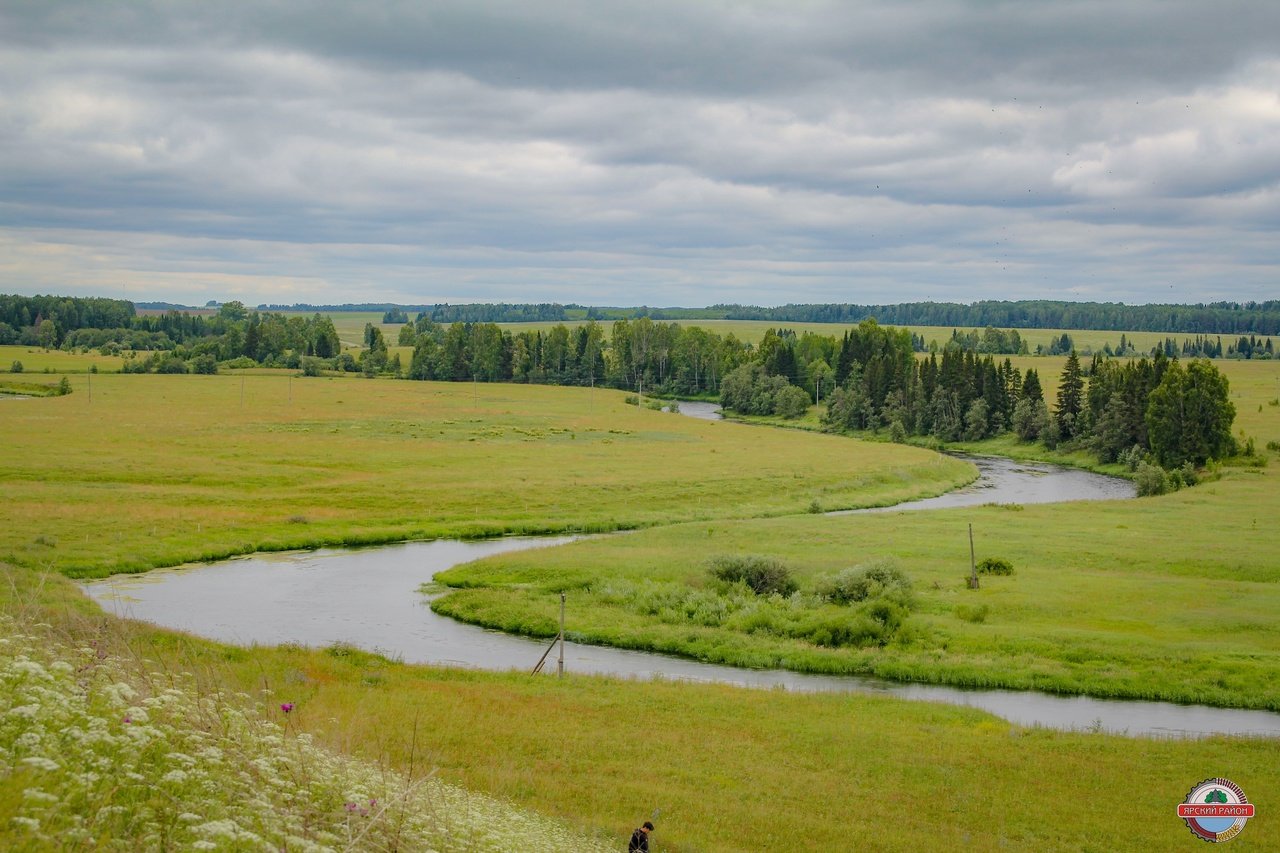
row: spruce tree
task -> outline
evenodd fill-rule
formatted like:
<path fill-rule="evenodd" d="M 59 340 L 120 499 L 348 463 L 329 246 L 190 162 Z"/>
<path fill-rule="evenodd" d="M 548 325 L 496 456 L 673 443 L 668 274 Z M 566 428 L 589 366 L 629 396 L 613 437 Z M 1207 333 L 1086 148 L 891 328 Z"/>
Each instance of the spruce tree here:
<path fill-rule="evenodd" d="M 1062 375 L 1057 396 L 1057 407 L 1055 417 L 1062 439 L 1067 440 L 1077 435 L 1080 417 L 1082 409 L 1084 384 L 1078 356 L 1076 351 L 1072 348 Z"/>

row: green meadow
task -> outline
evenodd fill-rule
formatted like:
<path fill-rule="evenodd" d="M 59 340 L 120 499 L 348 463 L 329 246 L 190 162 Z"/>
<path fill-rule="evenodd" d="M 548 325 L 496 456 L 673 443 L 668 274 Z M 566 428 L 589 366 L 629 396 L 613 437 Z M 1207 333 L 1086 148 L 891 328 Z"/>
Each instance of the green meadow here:
<path fill-rule="evenodd" d="M 96 576 L 258 551 L 429 538 L 629 529 L 688 520 L 800 513 L 815 500 L 833 508 L 883 504 L 944 491 L 975 476 L 971 466 L 921 450 L 734 426 L 728 427 L 625 405 L 622 392 L 533 386 L 300 377 L 259 370 L 251 375 L 183 376 L 102 374 L 72 377 L 73 394 L 52 399 L 0 400 L 0 478 L 8 497 L 0 505 L 0 559 L 22 566 L 49 566 L 72 576 Z"/>
<path fill-rule="evenodd" d="M 265 717 L 294 702 L 289 731 L 310 734 L 320 746 L 414 779 L 424 774 L 559 821 L 585 839 L 609 839 L 621 849 L 631 828 L 658 809 L 655 851 L 846 850 L 853 838 L 874 849 L 1169 850 L 1194 843 L 1173 808 L 1203 778 L 1226 775 L 1242 786 L 1261 813 L 1233 843 L 1242 851 L 1280 848 L 1280 824 L 1265 817 L 1280 797 L 1273 741 L 1238 738 L 1179 741 L 1021 728 L 971 709 L 861 695 L 807 695 L 719 686 L 570 676 L 560 679 L 407 665 L 348 648 L 236 648 L 104 615 L 67 580 L 259 550 L 430 537 L 641 528 L 633 533 L 496 558 L 452 571 L 458 589 L 437 605 L 470 620 L 546 635 L 559 590 L 567 591 L 569 631 L 579 637 L 714 659 L 945 682 L 1177 699 L 1260 708 L 1280 708 L 1276 467 L 1219 469 L 1189 491 L 1126 502 L 826 517 L 809 510 L 874 505 L 936 493 L 972 477 L 972 467 L 917 448 L 733 423 L 708 423 L 624 405 L 620 393 L 601 390 L 294 377 L 280 371 L 214 376 L 94 375 L 72 360 L 71 396 L 0 401 L 0 610 L 67 643 L 193 675 L 202 692 L 229 691 Z M 648 594 L 709 590 L 707 560 L 732 554 L 760 554 L 784 561 L 805 590 L 842 568 L 892 557 L 913 581 L 916 605 L 893 640 L 881 647 L 833 648 L 754 633 L 677 625 L 635 607 Z M 1262 448 L 1280 432 L 1280 370 L 1276 362 L 1218 362 L 1230 378 L 1239 427 Z M 0 789 L 0 841 L 25 850 L 10 822 L 34 777 L 18 774 Z M 1016 571 L 965 590 L 970 522 L 979 557 L 1005 557 Z M 1051 395 L 1060 359 L 1032 359 Z"/>

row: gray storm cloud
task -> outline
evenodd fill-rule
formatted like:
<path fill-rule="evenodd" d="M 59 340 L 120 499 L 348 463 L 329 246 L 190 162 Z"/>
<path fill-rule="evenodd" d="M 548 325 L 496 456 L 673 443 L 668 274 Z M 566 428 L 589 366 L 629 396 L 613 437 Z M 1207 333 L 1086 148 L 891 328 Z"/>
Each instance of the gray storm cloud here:
<path fill-rule="evenodd" d="M 1278 260 L 1273 238 L 1280 212 L 1280 7 L 1270 3 L 507 3 L 61 3 L 7 3 L 0 18 L 0 291 L 92 293 L 190 302 L 233 297 L 255 302 L 554 300 L 603 304 L 1045 298 L 1193 301 L 1274 297 Z"/>

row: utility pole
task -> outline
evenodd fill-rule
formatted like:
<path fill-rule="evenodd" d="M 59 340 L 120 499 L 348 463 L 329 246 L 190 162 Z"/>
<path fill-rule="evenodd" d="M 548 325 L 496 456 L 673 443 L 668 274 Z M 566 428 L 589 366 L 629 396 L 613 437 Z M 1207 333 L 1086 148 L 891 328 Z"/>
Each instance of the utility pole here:
<path fill-rule="evenodd" d="M 968 579 L 968 588 L 977 590 L 979 587 L 979 580 L 976 571 L 975 553 L 972 526 L 971 522 L 968 527 L 971 556 L 971 573 Z"/>
<path fill-rule="evenodd" d="M 563 591 L 560 596 L 561 597 L 560 620 L 558 673 L 558 677 L 563 677 L 564 671 L 564 661 L 565 609 L 566 595 Z"/>

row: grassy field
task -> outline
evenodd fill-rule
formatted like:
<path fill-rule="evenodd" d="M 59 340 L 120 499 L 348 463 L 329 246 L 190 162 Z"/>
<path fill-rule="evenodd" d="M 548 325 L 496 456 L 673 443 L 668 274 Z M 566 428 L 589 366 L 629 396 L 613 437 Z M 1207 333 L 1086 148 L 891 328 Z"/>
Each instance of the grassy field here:
<path fill-rule="evenodd" d="M 863 848 L 894 851 L 945 850 L 1129 851 L 1190 849 L 1196 842 L 1173 811 L 1194 783 L 1224 774 L 1243 788 L 1260 812 L 1234 844 L 1240 850 L 1269 850 L 1280 846 L 1280 824 L 1264 817 L 1280 798 L 1272 741 L 1224 738 L 1187 742 L 1019 728 L 973 709 L 860 695 L 807 695 L 719 686 L 567 676 L 562 679 L 402 665 L 348 649 L 233 648 L 98 615 L 66 580 L 19 570 L 0 578 L 0 604 L 52 623 L 54 632 L 111 654 L 153 661 L 156 670 L 193 674 L 206 695 L 213 689 L 251 693 L 262 715 L 279 719 L 279 703 L 294 703 L 290 731 L 311 733 L 319 745 L 379 764 L 392 774 L 429 774 L 561 820 L 587 838 L 609 838 L 621 850 L 631 828 L 658 809 L 654 851 L 824 851 Z M 1081 808 L 1081 803 L 1122 801 L 1124 817 L 1108 807 Z M 20 792 L 0 789 L 0 811 Z"/>
<path fill-rule="evenodd" d="M 24 566 L 50 566 L 77 576 L 102 575 L 255 551 L 423 538 L 632 528 L 687 520 L 803 513 L 815 499 L 832 508 L 894 502 L 905 497 L 938 493 L 974 476 L 973 467 L 915 449 L 717 424 L 626 406 L 621 392 L 534 386 L 293 377 L 286 373 L 260 372 L 246 376 L 99 375 L 72 377 L 73 393 L 66 397 L 0 401 L 0 481 L 7 497 L 0 503 L 0 559 Z"/>
<path fill-rule="evenodd" d="M 24 375 L 49 372 L 54 373 L 87 373 L 94 365 L 101 372 L 118 372 L 125 361 L 119 356 L 103 356 L 95 350 L 85 354 L 64 352 L 59 350 L 46 350 L 36 347 L 6 345 L 0 347 L 0 374 L 7 374 L 14 361 L 23 363 Z M 39 378 L 32 376 L 29 381 L 41 381 Z"/>
<path fill-rule="evenodd" d="M 825 672 L 867 673 L 900 679 L 1280 709 L 1280 560 L 1280 531 L 1272 522 L 1280 508 L 1280 468 L 1261 468 L 1224 468 L 1217 479 L 1172 495 L 1121 502 L 1006 507 L 688 524 L 647 531 L 619 540 L 590 540 L 556 549 L 505 555 L 451 570 L 437 578 L 465 588 L 435 602 L 438 610 L 476 623 L 531 633 L 549 633 L 559 590 L 574 590 L 567 629 L 582 639 L 633 648 L 646 648 L 721 662 Z M 706 567 L 712 558 L 756 553 L 786 562 L 806 593 L 842 569 L 884 558 L 894 558 L 914 581 L 918 605 L 903 631 L 884 647 L 826 647 L 786 635 L 786 614 L 751 605 L 722 614 Z M 1225 365 L 1239 411 L 1237 425 L 1261 447 L 1280 438 L 1280 406 L 1270 404 L 1280 371 L 1277 362 L 1233 362 Z M 1017 567 L 1013 578 L 989 578 L 977 593 L 965 589 L 970 522 L 977 533 L 978 557 L 1006 557 Z M 968 449 L 1014 449 L 1007 440 Z"/>

